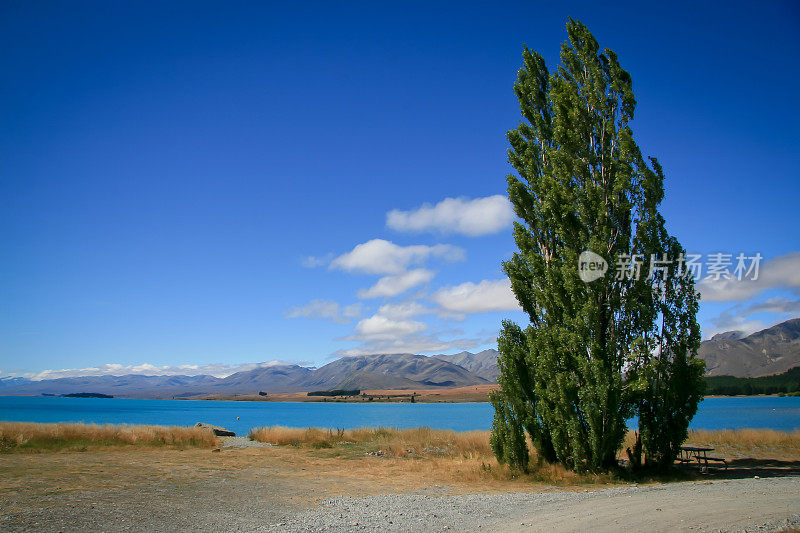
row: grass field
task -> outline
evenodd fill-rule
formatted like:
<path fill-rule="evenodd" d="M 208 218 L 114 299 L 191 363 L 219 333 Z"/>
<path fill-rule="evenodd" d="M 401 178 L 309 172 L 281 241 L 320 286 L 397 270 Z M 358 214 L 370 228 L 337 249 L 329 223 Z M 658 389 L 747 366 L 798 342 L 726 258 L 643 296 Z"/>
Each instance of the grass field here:
<path fill-rule="evenodd" d="M 15 422 L 0 422 L 0 451 L 5 453 L 22 451 L 37 452 L 42 451 L 85 450 L 91 447 L 126 446 L 210 447 L 216 444 L 216 437 L 208 430 L 190 427 L 141 426 L 80 424 L 46 424 Z"/>
<path fill-rule="evenodd" d="M 746 457 L 757 459 L 771 459 L 793 461 L 800 461 L 800 431 L 782 432 L 765 429 L 742 429 L 734 430 L 708 431 L 704 430 L 690 431 L 686 444 L 710 446 L 716 448 L 715 455 L 721 455 L 729 459 L 736 459 Z"/>
<path fill-rule="evenodd" d="M 538 462 L 534 452 L 531 463 L 531 472 L 524 476 L 496 462 L 490 447 L 488 431 L 459 432 L 424 428 L 402 429 L 380 428 L 364 428 L 348 430 L 334 430 L 315 428 L 294 428 L 273 426 L 253 429 L 249 435 L 251 439 L 276 445 L 305 449 L 318 456 L 351 460 L 366 456 L 374 456 L 403 461 L 410 469 L 424 464 L 424 468 L 466 481 L 491 478 L 498 481 L 525 478 L 531 481 L 552 484 L 608 483 L 616 479 L 611 475 L 580 475 L 556 465 Z M 781 432 L 770 430 L 746 429 L 719 431 L 691 431 L 686 443 L 714 447 L 720 455 L 733 462 L 744 459 L 781 461 L 790 465 L 800 460 L 800 432 Z M 633 444 L 634 434 L 630 432 L 619 454 L 620 460 L 625 457 L 623 449 Z"/>
<path fill-rule="evenodd" d="M 301 446 L 319 449 L 332 448 L 339 446 L 353 446 L 359 450 L 365 446 L 396 457 L 431 455 L 468 457 L 475 456 L 491 456 L 488 431 L 475 431 L 459 432 L 447 430 L 438 430 L 425 427 L 408 429 L 378 428 L 365 428 L 336 430 L 316 428 L 297 428 L 278 426 L 251 429 L 249 437 L 254 440 L 279 445 Z M 712 446 L 718 448 L 726 448 L 741 453 L 757 454 L 761 451 L 777 451 L 787 458 L 800 458 L 800 431 L 782 432 L 766 429 L 742 429 L 738 430 L 691 430 L 685 444 Z M 630 432 L 622 448 L 632 445 L 634 433 Z"/>
<path fill-rule="evenodd" d="M 426 428 L 400 429 L 384 428 L 330 429 L 271 426 L 251 430 L 249 437 L 256 441 L 272 444 L 276 447 L 256 449 L 252 453 L 277 454 L 303 462 L 312 462 L 317 470 L 333 469 L 359 475 L 405 477 L 410 480 L 437 479 L 448 482 L 470 484 L 478 482 L 505 485 L 522 482 L 550 485 L 574 485 L 625 482 L 618 474 L 579 475 L 560 466 L 538 462 L 534 452 L 530 474 L 522 474 L 498 463 L 489 446 L 489 431 L 459 432 Z M 0 453 L 30 453 L 97 450 L 214 448 L 222 442 L 209 431 L 197 428 L 174 427 L 73 424 L 43 424 L 0 422 Z M 800 466 L 800 432 L 784 432 L 751 429 L 731 431 L 691 431 L 686 444 L 716 447 L 714 455 L 723 456 L 736 468 L 737 460 L 743 468 L 760 468 L 770 460 L 770 467 L 794 470 Z M 678 479 L 686 476 L 673 473 L 668 479 Z M 632 442 L 632 432 L 627 440 Z"/>

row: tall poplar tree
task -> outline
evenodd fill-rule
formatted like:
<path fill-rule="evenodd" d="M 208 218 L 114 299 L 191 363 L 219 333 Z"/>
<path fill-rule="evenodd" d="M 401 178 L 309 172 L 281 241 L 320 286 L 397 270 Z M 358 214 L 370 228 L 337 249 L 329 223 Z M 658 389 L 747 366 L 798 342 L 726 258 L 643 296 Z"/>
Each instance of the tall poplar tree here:
<path fill-rule="evenodd" d="M 673 460 L 701 397 L 704 363 L 694 357 L 699 344 L 699 328 L 696 321 L 697 299 L 693 278 L 685 274 L 684 252 L 677 240 L 668 234 L 658 208 L 663 196 L 663 171 L 656 158 L 644 158 L 634 140 L 631 127 L 635 106 L 631 76 L 621 67 L 614 51 L 601 48 L 584 24 L 570 19 L 567 25 L 568 41 L 562 45 L 558 70 L 550 74 L 542 57 L 525 46 L 522 65 L 514 88 L 523 118 L 518 127 L 508 132 L 509 160 L 519 175 L 508 175 L 508 195 L 521 222 L 514 223 L 514 237 L 519 250 L 503 265 L 516 296 L 531 322 L 526 329 L 505 321 L 499 339 L 500 390 L 490 397 L 495 409 L 491 443 L 499 460 L 526 470 L 530 458 L 525 436 L 529 434 L 539 457 L 581 471 L 601 471 L 616 466 L 616 455 L 627 431 L 626 418 L 639 414 L 638 447 L 649 464 L 665 465 Z M 606 274 L 588 283 L 579 277 L 579 256 L 587 249 L 608 260 Z M 641 453 L 631 454 L 637 462 Z"/>

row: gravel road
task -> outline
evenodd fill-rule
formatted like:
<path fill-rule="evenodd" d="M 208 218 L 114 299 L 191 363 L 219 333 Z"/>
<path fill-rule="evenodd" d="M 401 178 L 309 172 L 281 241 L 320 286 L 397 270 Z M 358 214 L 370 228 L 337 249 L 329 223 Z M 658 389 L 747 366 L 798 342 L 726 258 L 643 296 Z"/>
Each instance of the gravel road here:
<path fill-rule="evenodd" d="M 414 531 L 425 532 L 453 530 L 458 531 L 669 531 L 682 530 L 705 531 L 774 531 L 800 527 L 800 478 L 770 478 L 628 487 L 582 492 L 443 496 L 434 494 L 399 494 L 354 498 L 334 498 L 323 501 L 317 508 L 292 515 L 269 527 L 269 531 Z"/>

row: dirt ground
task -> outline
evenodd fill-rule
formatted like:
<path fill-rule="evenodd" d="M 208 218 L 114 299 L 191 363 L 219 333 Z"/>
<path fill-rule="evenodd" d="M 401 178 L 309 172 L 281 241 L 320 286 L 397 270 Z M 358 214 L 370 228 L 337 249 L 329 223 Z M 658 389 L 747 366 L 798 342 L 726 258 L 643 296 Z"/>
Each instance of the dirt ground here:
<path fill-rule="evenodd" d="M 533 512 L 522 512 L 507 520 L 505 529 L 511 531 L 530 531 L 533 525 L 537 531 L 688 531 L 770 531 L 788 529 L 795 530 L 800 524 L 800 478 L 778 478 L 765 479 L 755 478 L 649 486 L 639 490 L 624 490 L 610 494 L 606 491 L 598 491 L 581 500 L 565 504 L 557 501 L 542 505 Z"/>
<path fill-rule="evenodd" d="M 796 461 L 760 461 L 736 464 L 727 472 L 712 473 L 699 482 L 651 486 L 647 491 L 625 485 L 551 486 L 516 480 L 464 479 L 447 475 L 427 461 L 380 457 L 332 458 L 327 450 L 299 449 L 287 446 L 229 450 L 128 448 L 50 453 L 17 453 L 0 455 L 0 531 L 94 531 L 263 530 L 341 530 L 385 529 L 431 531 L 449 527 L 471 531 L 488 527 L 531 530 L 527 524 L 536 524 L 535 530 L 579 530 L 606 526 L 609 531 L 626 524 L 648 529 L 667 524 L 678 528 L 704 526 L 719 528 L 769 525 L 768 530 L 786 526 L 800 510 L 800 464 Z M 329 512 L 331 498 L 340 503 L 342 497 L 353 499 L 347 511 Z M 394 513 L 399 515 L 390 525 L 379 522 Z M 657 522 L 642 522 L 644 513 L 650 513 Z M 752 486 L 754 474 L 761 478 Z M 402 513 L 406 506 L 415 513 Z"/>

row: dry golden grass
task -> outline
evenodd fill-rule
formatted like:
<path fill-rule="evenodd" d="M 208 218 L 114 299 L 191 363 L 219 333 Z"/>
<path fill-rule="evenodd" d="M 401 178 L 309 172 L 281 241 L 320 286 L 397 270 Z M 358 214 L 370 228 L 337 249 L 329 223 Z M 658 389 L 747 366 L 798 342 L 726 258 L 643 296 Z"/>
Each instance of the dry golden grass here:
<path fill-rule="evenodd" d="M 283 446 L 279 448 L 260 448 L 252 453 L 284 453 L 299 460 L 314 462 L 313 470 L 328 468 L 337 471 L 361 472 L 357 475 L 397 476 L 411 480 L 436 479 L 467 484 L 478 482 L 504 486 L 537 483 L 560 486 L 611 483 L 617 481 L 615 475 L 582 475 L 538 460 L 534 450 L 529 473 L 523 474 L 497 462 L 492 452 L 487 431 L 459 432 L 426 428 L 401 429 L 383 428 L 362 428 L 342 430 L 272 426 L 252 429 L 249 436 L 255 440 Z M 147 426 L 11 423 L 0 422 L 0 452 L 34 452 L 142 446 L 168 448 L 213 447 L 218 441 L 210 431 L 196 428 Z M 706 445 L 716 448 L 714 455 L 732 459 L 748 458 L 786 460 L 800 460 L 800 432 L 787 433 L 768 430 L 739 430 L 735 431 L 691 431 L 686 444 Z M 633 444 L 633 432 L 630 432 L 619 454 L 624 458 L 624 449 Z"/>
<path fill-rule="evenodd" d="M 722 445 L 748 447 L 759 446 L 774 446 L 800 450 L 800 431 L 783 432 L 767 429 L 741 429 L 739 430 L 720 430 L 716 431 L 698 430 L 690 431 L 687 443 L 699 445 L 705 444 L 712 445 Z"/>
<path fill-rule="evenodd" d="M 378 428 L 362 428 L 346 430 L 334 430 L 315 428 L 294 428 L 278 426 L 254 428 L 249 435 L 252 439 L 273 444 L 316 449 L 329 452 L 329 458 L 351 458 L 367 455 L 378 456 L 397 464 L 399 468 L 410 474 L 421 473 L 435 477 L 465 482 L 490 480 L 497 481 L 521 480 L 558 485 L 611 482 L 612 476 L 579 475 L 558 465 L 553 465 L 538 461 L 534 451 L 531 463 L 531 471 L 525 475 L 497 462 L 490 447 L 488 431 L 475 431 L 459 432 L 448 430 L 437 430 L 425 427 L 408 429 Z"/>
<path fill-rule="evenodd" d="M 759 459 L 792 460 L 800 459 L 800 431 L 784 432 L 767 429 L 739 429 L 737 430 L 691 430 L 684 444 L 695 446 L 707 446 L 715 449 L 714 455 L 722 456 L 729 460 L 739 458 L 747 457 Z M 634 445 L 635 435 L 634 431 L 629 431 L 618 455 L 619 458 L 626 458 L 625 449 Z"/>
<path fill-rule="evenodd" d="M 711 431 L 699 430 L 690 432 L 686 443 L 698 446 L 709 446 L 715 448 L 714 455 L 721 455 L 729 459 L 744 458 L 784 460 L 800 460 L 800 431 L 783 432 L 766 429 L 743 429 L 739 430 L 727 430 Z"/>
<path fill-rule="evenodd" d="M 65 449 L 84 449 L 91 446 L 128 446 L 132 445 L 186 447 L 210 447 L 216 444 L 216 438 L 209 430 L 191 427 L 181 427 L 79 424 L 69 424 L 65 423 L 49 424 L 14 422 L 0 422 L 0 452 L 29 451 L 53 451 Z"/>
<path fill-rule="evenodd" d="M 254 440 L 280 445 L 308 446 L 318 448 L 327 448 L 339 444 L 367 444 L 379 447 L 383 451 L 397 457 L 420 455 L 452 457 L 458 455 L 466 457 L 491 455 L 488 431 L 478 431 L 458 432 L 447 430 L 436 430 L 425 427 L 408 429 L 376 428 L 362 428 L 343 430 L 334 430 L 315 428 L 294 428 L 279 426 L 271 426 L 252 429 L 249 435 Z"/>
<path fill-rule="evenodd" d="M 574 473 L 558 465 L 539 461 L 534 450 L 530 465 L 530 472 L 524 475 L 498 463 L 494 457 L 489 444 L 489 431 L 458 432 L 425 428 L 403 429 L 379 428 L 363 428 L 347 430 L 332 430 L 316 428 L 294 428 L 273 426 L 253 429 L 249 436 L 258 441 L 313 450 L 320 457 L 332 459 L 352 459 L 365 456 L 378 456 L 386 462 L 397 463 L 396 467 L 409 473 L 417 472 L 465 482 L 522 480 L 557 485 L 578 485 L 588 483 L 611 483 L 617 481 L 616 474 L 591 475 Z M 784 432 L 750 429 L 719 431 L 691 431 L 686 443 L 716 447 L 715 455 L 724 457 L 730 460 L 740 458 L 791 460 L 800 459 L 800 432 Z M 627 436 L 619 453 L 619 459 L 626 459 L 625 448 L 633 446 L 635 435 L 632 430 Z"/>

